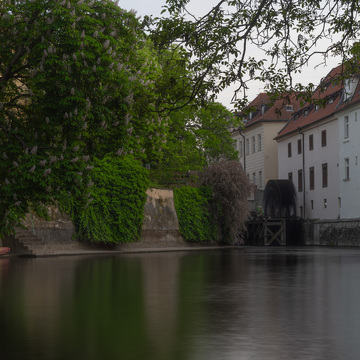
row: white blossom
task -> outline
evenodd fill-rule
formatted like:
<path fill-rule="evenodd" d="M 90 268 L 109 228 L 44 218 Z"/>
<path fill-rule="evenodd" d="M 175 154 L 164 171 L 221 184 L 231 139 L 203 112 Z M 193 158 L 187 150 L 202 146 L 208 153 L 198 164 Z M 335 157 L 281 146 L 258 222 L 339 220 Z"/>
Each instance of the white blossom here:
<path fill-rule="evenodd" d="M 77 145 L 73 147 L 73 151 L 75 152 L 78 151 L 79 147 L 79 145 Z"/>
<path fill-rule="evenodd" d="M 16 168 L 20 167 L 19 166 L 17 162 L 13 161 L 13 166 Z"/>
<path fill-rule="evenodd" d="M 8 179 L 6 177 L 4 181 L 6 185 L 9 185 L 10 183 Z"/>
<path fill-rule="evenodd" d="M 75 163 L 80 159 L 78 157 L 75 158 L 70 161 L 71 163 Z"/>
<path fill-rule="evenodd" d="M 44 167 L 46 165 L 47 161 L 45 160 L 41 160 L 39 163 L 40 166 Z"/>
<path fill-rule="evenodd" d="M 82 159 L 85 163 L 86 162 L 89 161 L 90 157 L 89 155 L 85 155 L 87 156 L 83 156 Z"/>
<path fill-rule="evenodd" d="M 51 169 L 49 168 L 47 169 L 46 169 L 44 173 L 44 177 L 46 177 L 51 173 Z"/>
<path fill-rule="evenodd" d="M 36 154 L 37 152 L 38 147 L 36 146 L 34 146 L 31 151 L 31 154 Z"/>

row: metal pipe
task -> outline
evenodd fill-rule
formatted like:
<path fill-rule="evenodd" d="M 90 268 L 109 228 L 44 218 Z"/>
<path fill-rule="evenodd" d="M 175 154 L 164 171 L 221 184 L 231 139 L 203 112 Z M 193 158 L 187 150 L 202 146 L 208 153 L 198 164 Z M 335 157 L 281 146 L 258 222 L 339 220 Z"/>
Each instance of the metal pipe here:
<path fill-rule="evenodd" d="M 242 162 L 244 162 L 243 166 L 245 174 L 246 174 L 246 156 L 245 147 L 246 149 L 245 144 L 245 137 L 242 133 L 241 131 L 242 129 L 240 126 L 238 129 L 240 135 L 243 139 L 243 157 L 244 161 Z"/>
<path fill-rule="evenodd" d="M 306 196 L 305 191 L 306 193 L 305 174 L 305 151 L 304 134 L 299 127 L 298 130 L 299 132 L 302 136 L 302 163 L 303 183 L 303 217 L 305 220 L 306 208 Z"/>

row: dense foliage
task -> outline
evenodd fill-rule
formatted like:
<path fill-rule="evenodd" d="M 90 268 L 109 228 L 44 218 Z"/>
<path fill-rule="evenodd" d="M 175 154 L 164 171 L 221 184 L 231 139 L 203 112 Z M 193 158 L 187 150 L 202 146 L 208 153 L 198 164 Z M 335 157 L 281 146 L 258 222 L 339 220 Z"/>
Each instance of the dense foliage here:
<path fill-rule="evenodd" d="M 168 187 L 177 183 L 180 177 L 190 172 L 196 171 L 200 171 L 211 163 L 226 159 L 231 160 L 236 159 L 238 155 L 235 149 L 233 140 L 230 131 L 234 126 L 239 126 L 239 118 L 235 118 L 232 113 L 219 103 L 213 102 L 209 102 L 205 105 L 200 107 L 195 105 L 189 105 L 181 109 L 171 112 L 169 116 L 167 138 L 162 151 L 163 155 L 152 172 L 152 178 L 158 184 Z"/>
<path fill-rule="evenodd" d="M 90 201 L 84 209 L 81 202 L 75 202 L 73 197 L 66 198 L 62 199 L 63 207 L 71 216 L 76 228 L 77 235 L 80 239 L 103 243 L 122 243 L 135 241 L 140 237 L 142 222 L 144 214 L 144 207 L 147 196 L 146 191 L 149 185 L 147 172 L 143 166 L 137 161 L 131 157 L 120 158 L 116 157 L 105 157 L 104 159 L 96 161 L 92 174 L 92 179 L 94 183 L 92 187 Z"/>
<path fill-rule="evenodd" d="M 139 22 L 135 14 L 124 11 L 109 0 L 49 0 L 19 1 L 5 0 L 0 3 L 0 223 L 1 231 L 10 231 L 17 220 L 25 215 L 31 206 L 55 201 L 62 197 L 64 191 L 80 197 L 87 193 L 90 180 L 91 164 L 93 157 L 101 158 L 107 154 L 117 155 L 132 153 L 139 158 L 154 157 L 164 140 L 161 135 L 166 127 L 164 118 L 155 112 L 161 106 L 155 104 L 155 81 L 159 73 L 156 62 L 146 42 Z M 152 133 L 154 137 L 149 145 L 149 137 Z"/>
<path fill-rule="evenodd" d="M 188 241 L 205 243 L 217 240 L 216 239 L 216 227 L 212 216 L 210 213 L 210 204 L 212 199 L 211 190 L 206 187 L 195 188 L 193 187 L 182 187 L 174 190 L 174 202 L 179 222 L 180 232 L 183 237 Z"/>
<path fill-rule="evenodd" d="M 251 193 L 252 187 L 241 165 L 238 161 L 223 161 L 223 162 L 211 164 L 200 176 L 200 183 L 204 186 L 208 186 L 211 190 L 213 199 L 210 210 L 215 222 L 217 226 L 217 241 L 228 244 L 235 244 L 241 242 L 241 233 L 245 226 L 245 222 L 249 216 L 247 200 Z"/>

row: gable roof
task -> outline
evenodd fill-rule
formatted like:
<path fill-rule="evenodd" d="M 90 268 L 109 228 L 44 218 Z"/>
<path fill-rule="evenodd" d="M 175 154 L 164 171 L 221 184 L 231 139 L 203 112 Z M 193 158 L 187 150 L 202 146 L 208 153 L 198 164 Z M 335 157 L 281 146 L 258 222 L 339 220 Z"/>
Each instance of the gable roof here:
<path fill-rule="evenodd" d="M 354 94 L 349 99 L 345 99 L 344 94 L 344 82 L 340 77 L 343 72 L 343 66 L 339 65 L 330 71 L 327 76 L 323 79 L 315 90 L 311 97 L 313 101 L 318 100 L 322 100 L 324 104 L 324 107 L 316 105 L 311 102 L 304 105 L 298 112 L 294 113 L 290 120 L 277 135 L 275 139 L 277 140 L 285 136 L 298 131 L 303 128 L 311 125 L 319 121 L 329 118 L 338 112 L 360 101 L 359 84 L 357 84 Z M 340 81 L 335 81 L 337 77 Z"/>
<path fill-rule="evenodd" d="M 279 99 L 275 100 L 272 105 L 270 97 L 267 93 L 260 93 L 246 108 L 249 112 L 251 108 L 252 110 L 248 114 L 245 110 L 244 119 L 246 116 L 245 129 L 261 122 L 265 122 L 288 121 L 291 117 L 294 112 L 300 110 L 300 103 L 297 99 L 295 94 L 285 94 Z M 241 117 L 241 113 L 237 115 Z"/>

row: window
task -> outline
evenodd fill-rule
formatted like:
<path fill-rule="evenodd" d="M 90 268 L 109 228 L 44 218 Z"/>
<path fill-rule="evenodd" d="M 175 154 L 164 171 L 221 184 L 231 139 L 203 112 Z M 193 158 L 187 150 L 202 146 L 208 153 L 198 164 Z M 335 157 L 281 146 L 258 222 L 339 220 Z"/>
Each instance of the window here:
<path fill-rule="evenodd" d="M 309 149 L 310 151 L 313 150 L 314 146 L 313 138 L 313 134 L 309 135 Z"/>
<path fill-rule="evenodd" d="M 258 151 L 261 151 L 262 149 L 262 141 L 261 143 L 262 139 L 261 134 L 259 134 L 258 137 Z"/>
<path fill-rule="evenodd" d="M 314 167 L 310 167 L 309 170 L 309 184 L 310 190 L 314 190 L 315 180 Z"/>
<path fill-rule="evenodd" d="M 321 143 L 322 147 L 325 147 L 327 144 L 326 130 L 323 130 L 321 133 Z"/>
<path fill-rule="evenodd" d="M 262 105 L 261 108 L 261 114 L 263 115 L 265 113 L 266 109 L 266 105 Z"/>
<path fill-rule="evenodd" d="M 314 207 L 314 202 L 315 201 L 311 200 L 311 208 L 313 211 Z"/>
<path fill-rule="evenodd" d="M 253 173 L 253 184 L 256 185 L 257 185 L 256 180 L 257 180 L 256 177 L 256 173 Z"/>
<path fill-rule="evenodd" d="M 291 143 L 288 143 L 288 157 L 292 157 L 292 150 Z"/>
<path fill-rule="evenodd" d="M 263 184 L 263 180 L 262 171 L 259 171 L 259 188 L 262 188 Z"/>
<path fill-rule="evenodd" d="M 290 172 L 288 174 L 288 180 L 291 180 L 289 181 L 293 182 L 293 174 L 294 173 Z"/>
<path fill-rule="evenodd" d="M 322 164 L 322 187 L 324 188 L 328 186 L 328 170 L 327 163 L 323 163 L 325 164 Z"/>
<path fill-rule="evenodd" d="M 239 153 L 240 151 L 240 157 L 243 157 L 243 143 L 241 140 L 239 144 L 240 144 Z"/>
<path fill-rule="evenodd" d="M 249 149 L 250 145 L 249 143 L 249 139 L 246 139 L 246 155 L 249 155 L 250 151 Z"/>
<path fill-rule="evenodd" d="M 344 118 L 344 139 L 347 139 L 349 136 L 349 118 L 350 117 L 346 116 Z"/>
<path fill-rule="evenodd" d="M 255 137 L 252 137 L 252 153 L 255 153 L 256 149 L 256 146 Z"/>
<path fill-rule="evenodd" d="M 298 154 L 301 154 L 302 152 L 302 145 L 301 140 L 300 138 L 297 142 Z"/>
<path fill-rule="evenodd" d="M 327 100 L 327 104 L 329 104 L 333 103 L 334 99 L 332 97 Z"/>
<path fill-rule="evenodd" d="M 345 158 L 344 161 L 345 159 L 345 176 L 344 180 L 350 180 L 350 163 L 349 158 Z"/>
<path fill-rule="evenodd" d="M 285 106 L 285 110 L 288 111 L 293 111 L 293 105 L 292 104 L 288 104 L 286 105 Z"/>
<path fill-rule="evenodd" d="M 327 199 L 324 199 L 324 208 L 327 208 Z"/>
<path fill-rule="evenodd" d="M 303 188 L 303 172 L 301 168 L 299 171 L 298 169 L 298 191 L 301 192 L 302 192 Z"/>

